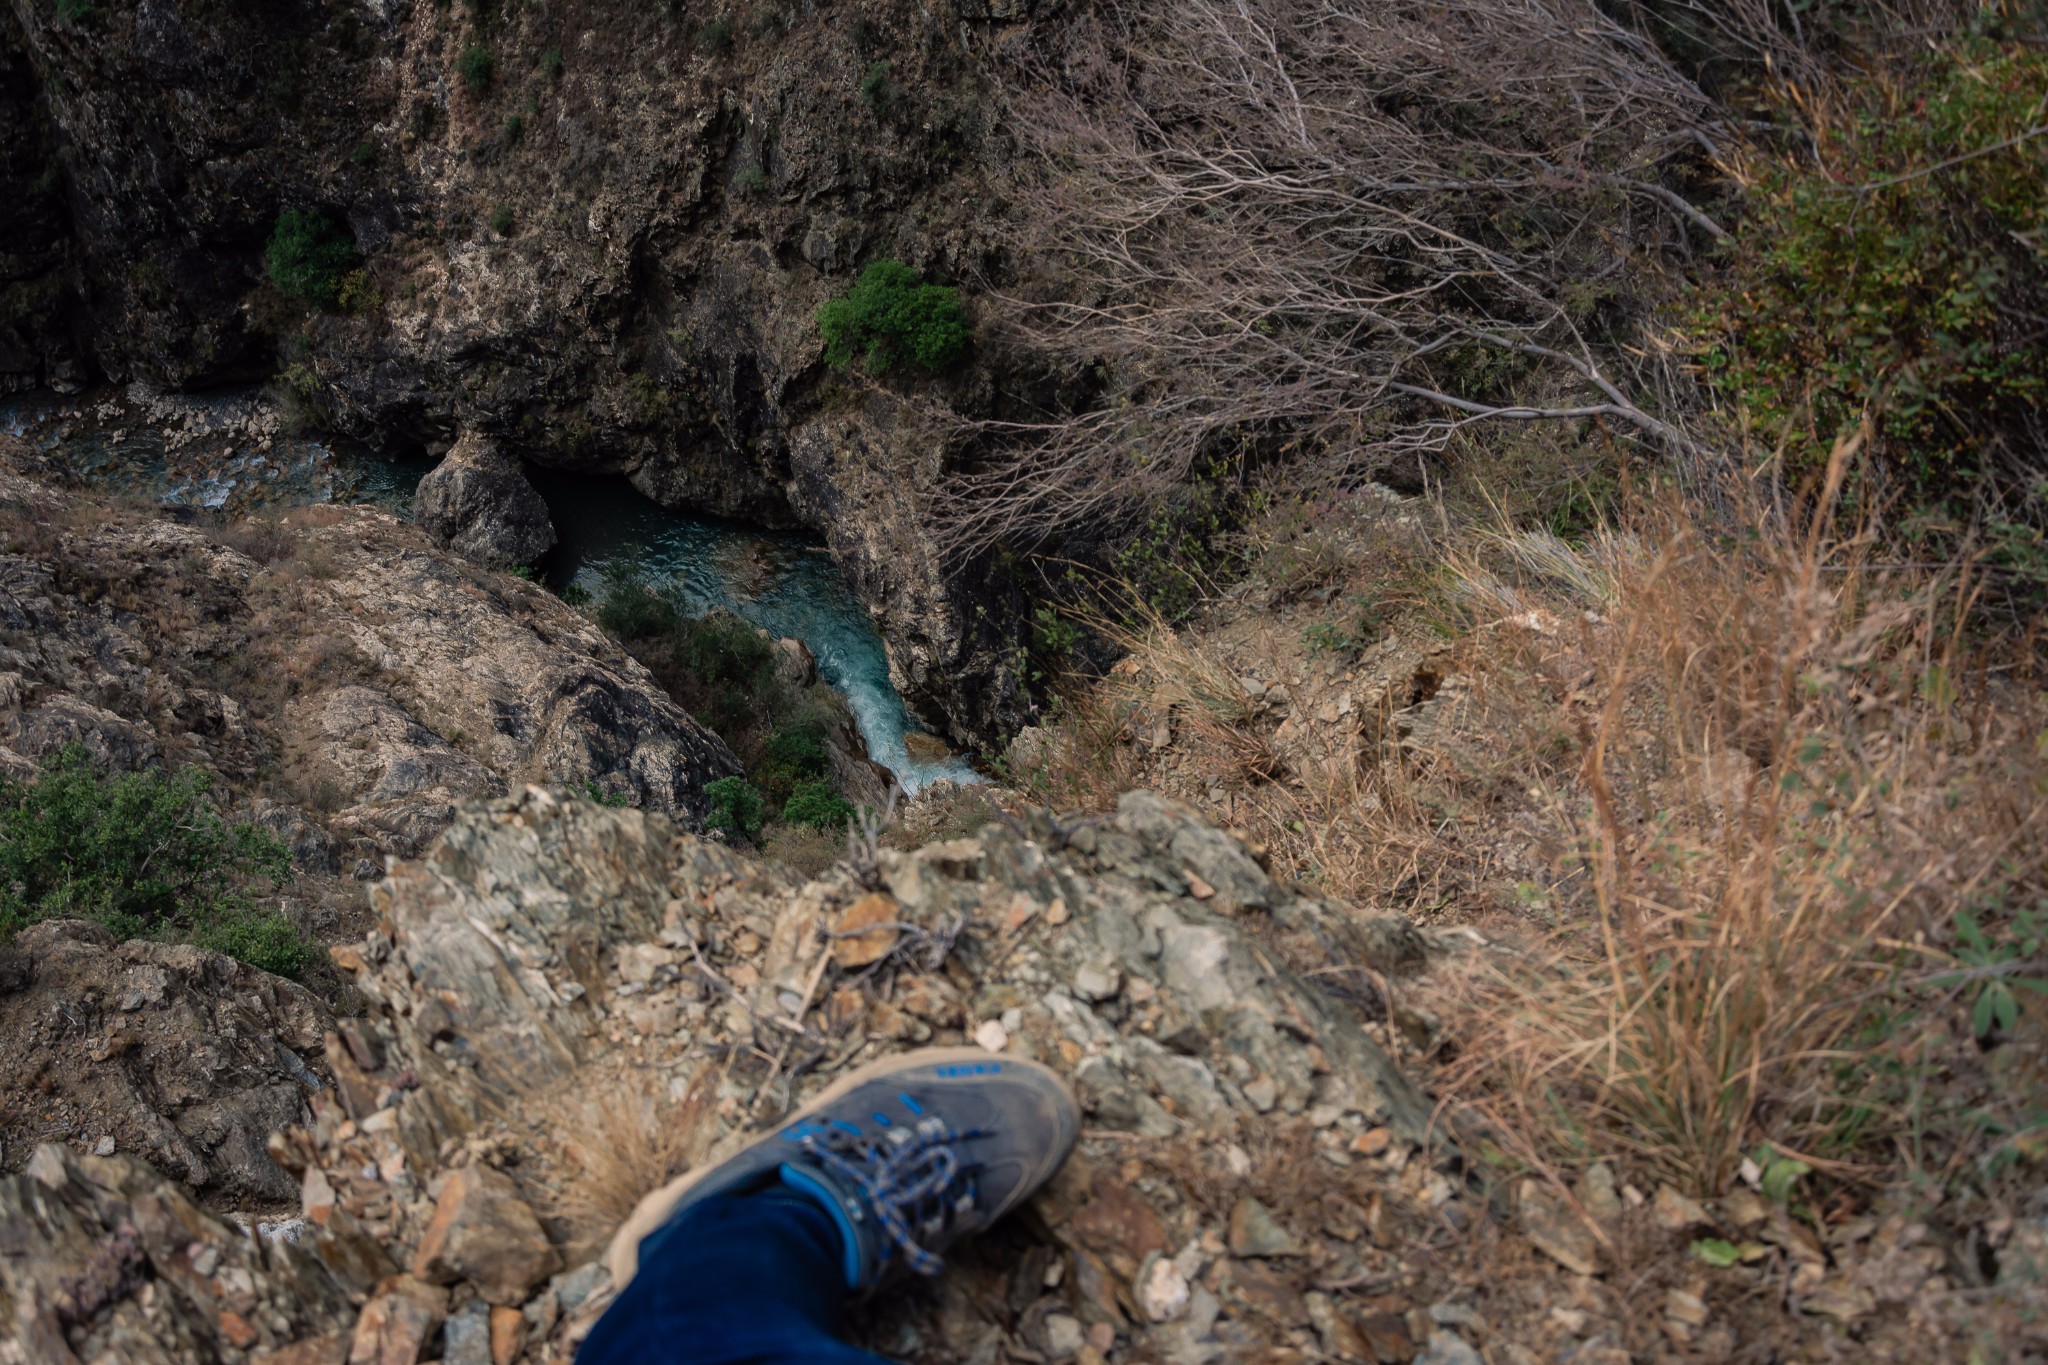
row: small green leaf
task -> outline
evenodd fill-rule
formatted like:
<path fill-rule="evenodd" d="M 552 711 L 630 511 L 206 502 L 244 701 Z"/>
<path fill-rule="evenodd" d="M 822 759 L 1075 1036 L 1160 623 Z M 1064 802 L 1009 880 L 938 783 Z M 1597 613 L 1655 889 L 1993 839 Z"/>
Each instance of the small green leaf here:
<path fill-rule="evenodd" d="M 1714 1267 L 1723 1268 L 1734 1266 L 1741 1260 L 1740 1250 L 1733 1244 L 1723 1239 L 1715 1238 L 1704 1238 L 1692 1242 L 1691 1251 L 1696 1257 Z"/>
<path fill-rule="evenodd" d="M 1785 1203 L 1795 1182 L 1813 1170 L 1807 1163 L 1791 1158 L 1775 1157 L 1765 1165 L 1759 1188 L 1765 1197 L 1776 1203 Z"/>

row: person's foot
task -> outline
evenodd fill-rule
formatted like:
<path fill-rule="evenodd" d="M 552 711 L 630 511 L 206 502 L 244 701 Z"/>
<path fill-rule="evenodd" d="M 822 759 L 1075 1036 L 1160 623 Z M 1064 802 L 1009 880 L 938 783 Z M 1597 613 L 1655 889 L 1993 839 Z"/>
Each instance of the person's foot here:
<path fill-rule="evenodd" d="M 779 1185 L 814 1196 L 831 1212 L 842 1233 L 848 1289 L 868 1290 L 898 1265 L 923 1274 L 937 1273 L 941 1255 L 953 1242 L 986 1228 L 1045 1184 L 1066 1157 L 1079 1133 L 1079 1110 L 1064 1081 L 1043 1065 L 973 1049 L 926 1049 L 885 1059 L 853 1072 L 764 1136 L 716 1166 L 684 1176 L 644 1199 L 614 1238 L 606 1258 L 615 1286 L 622 1288 L 635 1271 L 640 1241 L 703 1199 Z"/>

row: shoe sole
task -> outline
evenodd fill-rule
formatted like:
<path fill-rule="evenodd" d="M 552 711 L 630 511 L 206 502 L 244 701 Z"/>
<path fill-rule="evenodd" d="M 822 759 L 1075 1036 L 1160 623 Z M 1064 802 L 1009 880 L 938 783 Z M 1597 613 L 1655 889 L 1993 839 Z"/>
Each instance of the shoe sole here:
<path fill-rule="evenodd" d="M 827 1107 L 860 1085 L 894 1074 L 930 1066 L 998 1060 L 1006 1065 L 1036 1072 L 1053 1083 L 1074 1103 L 1072 1090 L 1056 1072 L 1035 1061 L 965 1046 L 927 1049 L 894 1055 L 862 1066 L 838 1080 L 803 1107 L 788 1114 L 756 1141 L 767 1141 L 782 1130 Z M 690 1171 L 643 1197 L 613 1237 L 603 1258 L 615 1293 L 622 1292 L 637 1271 L 638 1247 L 646 1237 L 663 1225 L 695 1184 L 727 1163 L 720 1161 Z"/>

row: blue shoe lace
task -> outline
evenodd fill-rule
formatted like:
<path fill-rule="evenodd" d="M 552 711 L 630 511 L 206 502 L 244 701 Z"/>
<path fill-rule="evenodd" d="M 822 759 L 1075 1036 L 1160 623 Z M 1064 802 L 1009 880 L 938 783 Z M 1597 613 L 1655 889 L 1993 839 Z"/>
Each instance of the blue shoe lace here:
<path fill-rule="evenodd" d="M 942 1233 L 949 1219 L 973 1209 L 976 1193 L 970 1167 L 963 1166 L 956 1144 L 985 1135 L 985 1130 L 956 1131 L 936 1117 L 926 1117 L 912 1129 L 893 1127 L 873 1136 L 832 1129 L 811 1132 L 801 1139 L 801 1148 L 823 1171 L 859 1192 L 886 1235 L 890 1247 L 901 1252 L 908 1266 L 921 1275 L 936 1275 L 943 1267 L 942 1258 L 923 1245 Z"/>

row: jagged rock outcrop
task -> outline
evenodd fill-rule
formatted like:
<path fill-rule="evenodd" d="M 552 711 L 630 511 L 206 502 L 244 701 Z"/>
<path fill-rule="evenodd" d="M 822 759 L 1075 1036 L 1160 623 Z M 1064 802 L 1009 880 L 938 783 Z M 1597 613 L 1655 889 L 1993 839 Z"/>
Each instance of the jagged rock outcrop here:
<path fill-rule="evenodd" d="M 927 503 L 946 451 L 951 410 L 990 410 L 998 388 L 977 360 L 944 379 L 833 373 L 825 365 L 813 314 L 869 261 L 892 257 L 945 281 L 1001 272 L 990 233 L 1007 145 L 981 64 L 1035 5 L 939 11 L 897 0 L 849 11 L 803 7 L 726 23 L 724 42 L 699 41 L 707 16 L 633 6 L 568 12 L 553 4 L 493 9 L 302 0 L 253 24 L 233 11 L 160 4 L 63 17 L 38 0 L 14 0 L 0 38 L 35 75 L 34 114 L 52 130 L 48 164 L 73 211 L 64 260 L 96 367 L 108 378 L 197 387 L 278 373 L 345 432 L 424 448 L 487 431 L 518 458 L 557 468 L 625 476 L 655 500 L 768 526 L 817 529 L 876 615 L 908 701 L 962 740 L 991 746 L 1022 714 L 1012 669 L 1020 632 L 1014 587 L 936 553 Z M 264 281 L 264 243 L 284 208 L 325 212 L 362 256 L 338 311 L 291 302 Z M 488 53 L 490 66 L 466 79 L 455 66 L 465 51 Z"/>
<path fill-rule="evenodd" d="M 432 545 L 416 528 L 374 508 L 302 507 L 277 522 L 205 529 L 151 515 L 15 472 L 33 461 L 17 442 L 0 441 L 0 766 L 20 777 L 67 744 L 81 744 L 116 771 L 162 762 L 204 765 L 225 780 L 228 795 L 268 798 L 260 816 L 303 852 L 301 867 L 380 865 L 384 855 L 416 856 L 449 821 L 457 803 L 532 782 L 595 790 L 691 821 L 702 819 L 704 783 L 741 770 L 726 746 L 682 711 L 656 681 L 589 621 L 540 588 L 470 565 Z"/>
<path fill-rule="evenodd" d="M 249 1360 L 252 1351 L 276 1365 L 338 1365 L 347 1358 L 356 1312 L 342 1281 L 288 1235 L 238 1227 L 200 1209 L 183 1190 L 131 1156 L 96 1158 L 50 1144 L 38 1150 L 24 1174 L 0 1182 L 0 1226 L 6 1229 L 0 1268 L 1 1361 L 8 1365 L 66 1365 L 117 1360 L 125 1365 L 216 1365 Z M 260 1354 L 283 1345 L 282 1354 Z"/>
<path fill-rule="evenodd" d="M 61 920 L 31 924 L 0 950 L 0 1102 L 13 1142 L 32 1133 L 85 1151 L 128 1152 L 219 1202 L 270 1207 L 296 1200 L 297 1189 L 264 1150 L 269 1133 L 303 1120 L 309 1096 L 327 1084 L 321 1038 L 334 1024 L 326 1007 L 305 988 L 213 952 L 186 945 L 117 941 L 103 928 L 83 921 Z M 5 1168 L 19 1168 L 26 1151 L 0 1153 Z"/>
<path fill-rule="evenodd" d="M 495 440 L 470 432 L 463 435 L 436 468 L 422 478 L 413 502 L 414 519 L 438 542 L 460 554 L 493 567 L 533 565 L 558 540 L 545 503 L 521 471 L 517 461 Z"/>
<path fill-rule="evenodd" d="M 319 1313 L 283 1323 L 309 1340 L 408 1353 L 441 1329 L 449 1340 L 503 1342 L 511 1359 L 564 1362 L 609 1300 L 613 1268 L 594 1258 L 611 1226 L 592 1226 L 574 1193 L 593 1143 L 614 1169 L 636 1115 L 693 1159 L 714 1158 L 850 1068 L 889 1050 L 973 1040 L 994 1051 L 1036 1057 L 1069 1075 L 1088 1112 L 1081 1148 L 1028 1214 L 963 1250 L 937 1293 L 899 1295 L 865 1329 L 880 1348 L 919 1358 L 996 1359 L 1006 1343 L 1048 1359 L 1114 1348 L 1133 1359 L 1246 1360 L 1318 1322 L 1350 1322 L 1315 1283 L 1361 1284 L 1397 1261 L 1398 1234 L 1452 1191 L 1430 1159 L 1431 1106 L 1372 1039 L 1367 1013 L 1314 987 L 1296 967 L 1357 961 L 1403 935 L 1359 932 L 1349 911 L 1274 883 L 1239 842 L 1155 795 L 1128 795 L 1114 818 L 1063 825 L 1044 817 L 903 853 L 878 848 L 808 884 L 678 831 L 661 816 L 558 799 L 538 790 L 463 812 L 425 860 L 399 866 L 374 892 L 382 923 L 360 944 L 335 951 L 373 1007 L 346 1047 L 329 1047 L 336 1089 L 272 1149 L 300 1178 L 306 1252 L 331 1279 L 308 1298 L 320 1305 L 347 1289 L 369 1297 L 346 1339 Z M 144 1332 L 137 1358 L 170 1353 L 185 1312 L 117 1285 L 84 1313 L 61 1309 L 50 1277 L 15 1292 L 22 1321 L 71 1311 L 81 1340 L 108 1329 Z M 130 1183 L 96 1207 L 97 1226 L 37 1221 L 21 1245 L 58 1265 L 84 1265 L 151 1196 Z M 26 1204 L 76 1162 L 53 1151 L 0 1190 L 0 1204 Z M 250 1272 L 259 1300 L 312 1271 L 296 1253 Z M 885 926 L 848 938 L 845 923 Z"/>

